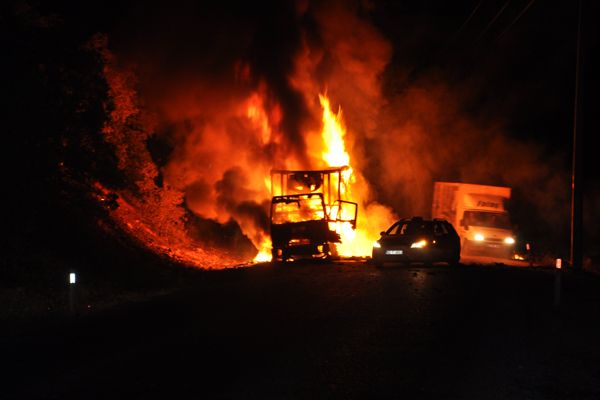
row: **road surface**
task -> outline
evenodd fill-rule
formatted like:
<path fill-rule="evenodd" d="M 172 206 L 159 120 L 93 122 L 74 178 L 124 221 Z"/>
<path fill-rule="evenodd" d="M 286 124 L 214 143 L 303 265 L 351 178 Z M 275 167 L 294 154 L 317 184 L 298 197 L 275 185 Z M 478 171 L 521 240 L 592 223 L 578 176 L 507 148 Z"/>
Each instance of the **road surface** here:
<path fill-rule="evenodd" d="M 413 267 L 390 266 L 380 270 L 361 262 L 325 264 L 259 265 L 255 267 L 202 274 L 181 292 L 92 314 L 22 326 L 1 337 L 3 399 L 152 399 L 352 399 L 356 398 L 407 399 L 600 399 L 600 281 L 597 276 L 565 272 L 561 305 L 554 307 L 554 271 L 540 268 L 518 268 L 492 265 Z"/>

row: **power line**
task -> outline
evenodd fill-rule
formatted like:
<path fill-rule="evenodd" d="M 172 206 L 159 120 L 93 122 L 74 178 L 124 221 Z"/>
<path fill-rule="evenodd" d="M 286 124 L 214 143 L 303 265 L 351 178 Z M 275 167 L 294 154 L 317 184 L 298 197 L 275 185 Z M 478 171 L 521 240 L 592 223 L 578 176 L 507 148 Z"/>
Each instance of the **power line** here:
<path fill-rule="evenodd" d="M 535 1 L 536 0 L 531 0 L 516 17 L 509 25 L 498 37 L 498 39 L 499 39 L 510 30 L 511 27 L 525 14 L 530 7 Z"/>
<path fill-rule="evenodd" d="M 493 24 L 503 12 L 506 8 L 510 2 L 510 0 L 507 0 L 503 6 L 502 6 L 498 12 L 494 17 L 487 25 L 480 34 L 477 39 L 479 40 L 487 31 Z"/>
<path fill-rule="evenodd" d="M 479 1 L 476 5 L 475 7 L 470 14 L 457 31 L 453 36 L 453 38 L 456 38 L 463 30 L 464 29 L 480 7 L 482 3 L 482 1 Z"/>

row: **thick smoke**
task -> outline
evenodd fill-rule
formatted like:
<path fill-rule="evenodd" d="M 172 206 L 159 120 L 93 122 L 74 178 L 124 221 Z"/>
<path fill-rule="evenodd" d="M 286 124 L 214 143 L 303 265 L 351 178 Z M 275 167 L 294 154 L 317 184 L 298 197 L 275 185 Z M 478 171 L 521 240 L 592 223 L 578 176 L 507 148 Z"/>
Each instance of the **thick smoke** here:
<path fill-rule="evenodd" d="M 257 198 L 254 189 L 245 187 L 248 177 L 241 167 L 235 167 L 225 172 L 223 178 L 215 186 L 217 194 L 216 202 L 218 207 L 238 221 L 243 231 L 254 234 L 250 239 L 255 243 L 260 243 L 262 237 L 259 233 L 268 232 L 269 227 L 268 219 L 264 211 L 268 206 L 269 202 L 267 198 L 262 204 L 252 199 Z"/>

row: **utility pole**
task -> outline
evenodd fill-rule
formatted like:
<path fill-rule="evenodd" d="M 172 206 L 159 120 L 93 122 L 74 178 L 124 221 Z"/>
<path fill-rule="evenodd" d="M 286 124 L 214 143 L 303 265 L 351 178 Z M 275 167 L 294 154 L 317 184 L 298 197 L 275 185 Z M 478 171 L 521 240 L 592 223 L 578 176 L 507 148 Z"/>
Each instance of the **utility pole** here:
<path fill-rule="evenodd" d="M 582 186 L 582 143 L 581 120 L 581 94 L 580 83 L 582 64 L 581 56 L 582 40 L 582 6 L 583 0 L 578 0 L 576 55 L 575 85 L 573 126 L 572 181 L 571 206 L 571 223 L 570 246 L 570 264 L 573 268 L 578 270 L 582 269 Z"/>

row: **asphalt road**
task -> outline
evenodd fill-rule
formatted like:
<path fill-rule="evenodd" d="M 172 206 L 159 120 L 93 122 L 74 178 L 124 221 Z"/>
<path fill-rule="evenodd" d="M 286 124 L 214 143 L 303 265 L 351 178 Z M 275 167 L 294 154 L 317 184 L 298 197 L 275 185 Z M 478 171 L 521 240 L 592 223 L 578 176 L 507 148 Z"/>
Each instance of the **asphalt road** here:
<path fill-rule="evenodd" d="M 146 399 L 150 398 L 173 399 L 368 399 L 600 399 L 600 279 L 594 275 L 564 272 L 561 305 L 553 306 L 554 274 L 553 270 L 480 265 L 375 268 L 362 262 L 329 264 L 303 264 L 275 267 L 267 264 L 249 268 L 206 273 L 190 284 L 190 288 L 178 293 L 85 316 L 37 323 L 1 336 L 2 374 L 1 399 Z"/>

